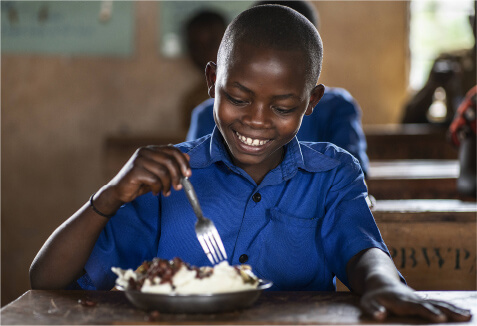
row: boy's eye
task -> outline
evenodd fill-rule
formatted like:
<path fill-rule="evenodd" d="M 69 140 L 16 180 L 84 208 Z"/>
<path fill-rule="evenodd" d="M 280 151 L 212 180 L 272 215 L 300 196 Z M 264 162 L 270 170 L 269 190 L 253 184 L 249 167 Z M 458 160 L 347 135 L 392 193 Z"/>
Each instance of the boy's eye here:
<path fill-rule="evenodd" d="M 279 107 L 274 107 L 274 109 L 278 114 L 283 115 L 289 114 L 293 112 L 296 108 L 288 109 L 283 108 Z"/>
<path fill-rule="evenodd" d="M 234 98 L 228 94 L 225 94 L 227 99 L 233 104 L 236 105 L 242 105 L 247 103 L 247 102 L 239 100 Z"/>

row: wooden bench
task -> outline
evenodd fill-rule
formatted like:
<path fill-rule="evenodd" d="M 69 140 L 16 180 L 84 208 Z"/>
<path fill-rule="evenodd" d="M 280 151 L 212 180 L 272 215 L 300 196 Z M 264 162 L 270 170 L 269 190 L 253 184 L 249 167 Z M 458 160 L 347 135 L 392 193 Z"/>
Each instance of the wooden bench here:
<path fill-rule="evenodd" d="M 407 284 L 415 290 L 477 290 L 476 256 L 477 226 L 476 222 L 477 210 L 477 203 L 446 199 L 448 200 L 378 200 L 372 210 L 374 217 L 395 264 L 406 280 Z M 346 287 L 338 279 L 337 284 L 338 290 L 347 291 Z"/>
<path fill-rule="evenodd" d="M 414 159 L 457 159 L 459 151 L 451 146 L 447 139 L 447 127 L 423 124 L 383 124 L 381 125 L 365 125 L 363 128 L 367 142 L 367 153 L 370 160 Z"/>
<path fill-rule="evenodd" d="M 372 210 L 377 224 L 394 260 L 395 264 L 411 287 L 417 290 L 476 290 L 476 243 L 477 239 L 476 230 L 477 203 L 446 199 L 448 200 L 377 200 L 376 205 Z"/>
<path fill-rule="evenodd" d="M 457 160 L 396 160 L 392 161 L 371 161 L 367 178 L 368 192 L 377 199 L 466 199 L 457 192 L 456 184 L 459 173 L 459 164 Z"/>

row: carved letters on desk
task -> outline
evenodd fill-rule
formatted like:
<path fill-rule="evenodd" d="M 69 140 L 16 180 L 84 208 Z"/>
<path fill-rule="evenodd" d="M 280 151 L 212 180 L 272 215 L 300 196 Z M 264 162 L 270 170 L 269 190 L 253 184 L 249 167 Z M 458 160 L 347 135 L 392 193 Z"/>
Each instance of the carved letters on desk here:
<path fill-rule="evenodd" d="M 433 269 L 438 268 L 438 269 L 459 270 L 470 273 L 475 272 L 476 257 L 475 252 L 471 258 L 471 252 L 465 248 L 443 248 L 433 247 L 429 248 L 425 247 L 416 248 L 412 247 L 403 247 L 397 248 L 389 246 L 389 250 L 394 261 L 398 269 L 421 268 L 429 267 Z"/>
<path fill-rule="evenodd" d="M 377 222 L 383 238 L 389 249 L 395 264 L 410 286 L 416 290 L 473 290 L 477 289 L 476 248 L 476 220 L 470 216 L 476 213 L 456 212 L 445 213 L 429 212 L 414 215 L 402 214 L 408 219 L 396 222 L 388 216 L 378 214 Z M 449 221 L 447 217 L 455 219 Z"/>

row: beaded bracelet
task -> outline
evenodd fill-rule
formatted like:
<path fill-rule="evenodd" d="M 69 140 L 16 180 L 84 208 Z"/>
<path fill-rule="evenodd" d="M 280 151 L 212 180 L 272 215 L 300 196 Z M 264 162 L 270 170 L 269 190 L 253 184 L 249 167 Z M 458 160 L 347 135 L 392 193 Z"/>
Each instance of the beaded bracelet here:
<path fill-rule="evenodd" d="M 108 215 L 101 212 L 94 206 L 93 201 L 94 196 L 96 193 L 96 192 L 92 194 L 90 198 L 90 206 L 92 207 L 93 211 L 100 215 L 109 219 L 114 216 L 114 214 L 112 215 Z"/>

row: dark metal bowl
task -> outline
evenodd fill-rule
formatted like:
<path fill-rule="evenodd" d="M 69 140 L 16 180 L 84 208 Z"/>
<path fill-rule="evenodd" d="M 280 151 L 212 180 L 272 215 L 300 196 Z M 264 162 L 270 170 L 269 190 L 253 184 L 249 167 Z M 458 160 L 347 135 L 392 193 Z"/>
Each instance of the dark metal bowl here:
<path fill-rule="evenodd" d="M 272 281 L 260 280 L 259 286 L 255 289 L 225 293 L 192 295 L 178 294 L 164 294 L 146 293 L 135 290 L 124 290 L 126 296 L 131 303 L 138 308 L 145 310 L 156 310 L 165 313 L 214 313 L 230 311 L 245 308 L 251 306 L 258 298 L 263 290 L 272 287 Z"/>

